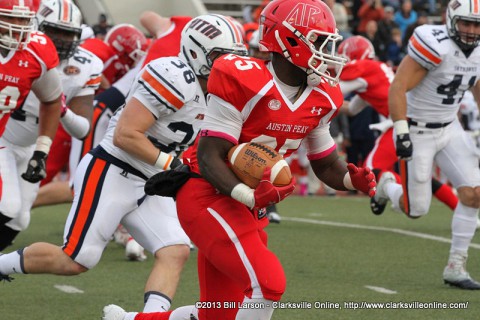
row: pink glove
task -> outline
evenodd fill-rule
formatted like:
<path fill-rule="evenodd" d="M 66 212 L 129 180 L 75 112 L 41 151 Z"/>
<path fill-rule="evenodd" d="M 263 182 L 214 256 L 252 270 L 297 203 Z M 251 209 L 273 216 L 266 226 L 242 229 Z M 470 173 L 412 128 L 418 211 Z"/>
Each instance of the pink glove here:
<path fill-rule="evenodd" d="M 264 172 L 261 180 L 259 184 L 254 191 L 255 208 L 264 208 L 270 205 L 278 203 L 292 193 L 295 189 L 296 181 L 294 177 L 292 177 L 292 181 L 288 185 L 280 187 L 274 186 L 270 180 L 271 168 L 266 168 Z"/>
<path fill-rule="evenodd" d="M 65 115 L 67 111 L 68 107 L 66 103 L 66 98 L 64 94 L 62 92 L 61 103 L 61 113 L 60 117 L 63 118 Z"/>
<path fill-rule="evenodd" d="M 373 197 L 376 192 L 376 182 L 375 177 L 372 171 L 368 167 L 360 168 L 356 167 L 353 163 L 348 163 L 347 167 L 351 180 L 353 187 L 358 190 L 364 193 L 369 195 L 369 197 Z"/>

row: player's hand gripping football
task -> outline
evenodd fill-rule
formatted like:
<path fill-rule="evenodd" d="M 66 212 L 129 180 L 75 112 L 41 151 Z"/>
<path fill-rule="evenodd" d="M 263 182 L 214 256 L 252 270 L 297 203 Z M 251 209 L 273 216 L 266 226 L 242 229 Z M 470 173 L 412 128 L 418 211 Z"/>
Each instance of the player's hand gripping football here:
<path fill-rule="evenodd" d="M 279 202 L 291 194 L 295 190 L 296 181 L 294 176 L 288 185 L 279 187 L 278 186 L 274 186 L 270 180 L 271 168 L 266 168 L 260 181 L 260 182 L 254 191 L 254 197 L 255 201 L 254 208 L 264 208 L 270 205 L 275 204 Z"/>
<path fill-rule="evenodd" d="M 372 171 L 368 167 L 362 168 L 357 167 L 352 163 L 348 163 L 347 167 L 351 180 L 353 187 L 358 190 L 364 193 L 369 195 L 369 197 L 373 197 L 376 192 L 376 181 L 375 176 Z"/>
<path fill-rule="evenodd" d="M 47 153 L 40 151 L 34 151 L 33 155 L 29 161 L 28 166 L 26 172 L 21 175 L 23 179 L 27 181 L 32 183 L 36 183 L 40 181 L 46 177 L 46 163 Z"/>

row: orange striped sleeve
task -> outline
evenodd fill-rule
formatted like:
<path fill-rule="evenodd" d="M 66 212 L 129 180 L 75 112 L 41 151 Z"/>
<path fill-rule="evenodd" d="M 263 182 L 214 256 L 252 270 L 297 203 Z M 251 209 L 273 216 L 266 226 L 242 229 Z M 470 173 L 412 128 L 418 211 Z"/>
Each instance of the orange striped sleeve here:
<path fill-rule="evenodd" d="M 85 87 L 98 87 L 100 85 L 101 81 L 101 75 L 97 75 L 99 76 L 90 79 L 85 83 Z"/>
<path fill-rule="evenodd" d="M 142 79 L 152 88 L 157 92 L 169 103 L 174 106 L 177 110 L 181 109 L 184 104 L 184 103 L 173 94 L 167 88 L 148 72 L 148 70 L 145 70 L 142 75 Z"/>
<path fill-rule="evenodd" d="M 436 54 L 432 53 L 429 49 L 424 46 L 416 39 L 415 35 L 414 35 L 410 38 L 410 42 L 414 49 L 417 51 L 427 59 L 436 65 L 440 64 L 443 61 Z"/>

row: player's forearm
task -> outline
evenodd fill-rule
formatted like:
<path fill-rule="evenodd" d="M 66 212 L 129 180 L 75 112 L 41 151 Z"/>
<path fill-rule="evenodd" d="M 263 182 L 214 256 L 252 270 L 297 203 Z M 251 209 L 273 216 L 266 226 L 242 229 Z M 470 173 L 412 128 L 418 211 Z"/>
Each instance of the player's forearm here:
<path fill-rule="evenodd" d="M 115 130 L 113 141 L 115 146 L 119 148 L 140 160 L 149 164 L 154 165 L 158 157 L 159 153 L 158 149 L 149 141 L 143 133 L 133 131 Z"/>
<path fill-rule="evenodd" d="M 389 107 L 390 116 L 394 122 L 400 120 L 406 120 L 406 103 L 407 105 L 406 98 L 406 92 L 400 88 L 399 88 L 392 84 L 389 91 L 388 105 Z"/>
<path fill-rule="evenodd" d="M 346 167 L 346 163 L 337 156 L 339 155 L 335 152 L 325 158 L 311 161 L 310 163 L 315 174 L 320 180 L 329 186 L 337 190 L 341 190 L 345 191 L 349 189 L 347 189 L 344 183 L 344 179 L 345 175 L 348 171 Z"/>
<path fill-rule="evenodd" d="M 59 122 L 60 118 L 61 110 L 60 96 L 59 98 L 51 102 L 44 103 L 40 103 L 39 114 L 39 123 L 38 136 L 46 136 L 52 139 L 55 137 Z"/>

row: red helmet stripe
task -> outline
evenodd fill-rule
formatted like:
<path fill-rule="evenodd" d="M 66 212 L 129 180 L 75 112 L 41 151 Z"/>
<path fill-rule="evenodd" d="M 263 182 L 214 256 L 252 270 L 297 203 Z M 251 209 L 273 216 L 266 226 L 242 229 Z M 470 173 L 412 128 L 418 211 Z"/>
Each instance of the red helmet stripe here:
<path fill-rule="evenodd" d="M 62 0 L 62 4 L 61 9 L 63 12 L 59 13 L 61 14 L 61 20 L 64 21 L 69 22 L 71 19 L 71 3 L 67 0 Z"/>

